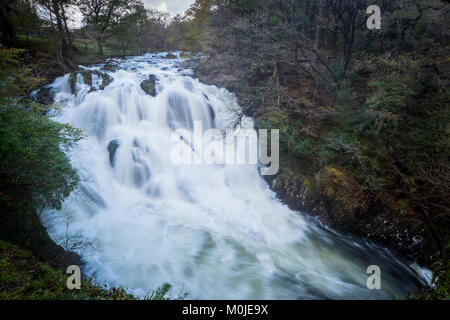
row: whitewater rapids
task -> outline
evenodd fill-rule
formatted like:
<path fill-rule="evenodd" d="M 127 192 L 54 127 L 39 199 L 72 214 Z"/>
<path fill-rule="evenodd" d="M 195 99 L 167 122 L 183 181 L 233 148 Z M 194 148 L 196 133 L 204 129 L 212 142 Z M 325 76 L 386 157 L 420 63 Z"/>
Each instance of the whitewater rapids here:
<path fill-rule="evenodd" d="M 78 169 L 82 180 L 78 189 L 66 200 L 62 210 L 47 212 L 43 220 L 54 240 L 79 253 L 84 261 L 83 271 L 101 284 L 124 287 L 141 297 L 165 283 L 173 284 L 174 292 L 189 292 L 191 298 L 200 299 L 390 299 L 401 298 L 420 287 L 424 279 L 413 271 L 406 261 L 387 250 L 324 228 L 280 202 L 253 165 L 175 165 L 171 160 L 172 143 L 171 136 L 175 128 L 192 128 L 192 121 L 202 121 L 205 128 L 229 129 L 239 107 L 233 94 L 224 89 L 203 84 L 194 78 L 192 70 L 181 68 L 181 59 L 163 59 L 164 54 L 148 54 L 120 59 L 117 70 L 109 73 L 113 81 L 103 90 L 92 90 L 79 75 L 75 87 L 76 93 L 72 95 L 68 75 L 58 78 L 50 85 L 56 104 L 61 107 L 52 112 L 55 120 L 84 130 L 87 137 L 68 153 L 73 165 Z M 377 264 L 381 269 L 381 290 L 368 290 L 366 268 Z M 151 74 L 156 76 L 156 97 L 145 94 L 140 85 Z M 93 86 L 99 86 L 101 79 L 93 75 Z M 244 126 L 253 127 L 252 119 L 244 119 Z M 102 64 L 85 69 L 101 70 Z"/>

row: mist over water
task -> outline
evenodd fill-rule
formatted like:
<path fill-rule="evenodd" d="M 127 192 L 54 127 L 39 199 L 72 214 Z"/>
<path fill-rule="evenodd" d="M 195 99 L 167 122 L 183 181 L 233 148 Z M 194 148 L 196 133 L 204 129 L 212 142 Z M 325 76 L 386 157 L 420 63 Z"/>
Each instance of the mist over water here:
<path fill-rule="evenodd" d="M 98 282 L 112 286 L 122 286 L 141 296 L 167 282 L 174 286 L 174 291 L 187 290 L 191 298 L 206 299 L 384 299 L 403 298 L 408 292 L 417 290 L 422 280 L 402 258 L 393 255 L 387 250 L 326 229 L 280 202 L 259 174 L 257 166 L 235 165 L 175 165 L 171 160 L 173 130 L 180 128 L 192 129 L 193 121 L 203 121 L 203 129 L 216 128 L 223 131 L 232 127 L 237 103 L 233 94 L 225 90 L 203 84 L 192 76 L 192 71 L 180 68 L 181 59 L 163 59 L 163 54 L 147 54 L 143 56 L 121 59 L 117 72 L 108 72 L 114 81 L 103 90 L 94 91 L 78 76 L 75 96 L 70 91 L 69 75 L 56 79 L 52 86 L 56 101 L 61 107 L 54 115 L 55 119 L 85 130 L 87 136 L 69 155 L 74 166 L 79 169 L 82 180 L 79 189 L 70 196 L 61 211 L 45 213 L 44 221 L 52 237 L 60 244 L 65 241 L 80 253 L 85 263 L 84 271 Z M 371 264 L 381 267 L 381 290 L 369 290 L 365 284 L 369 275 L 365 272 Z M 156 98 L 145 94 L 139 84 L 151 74 L 156 75 Z M 243 127 L 253 127 L 252 119 L 244 119 Z M 94 86 L 100 85 L 100 78 L 94 75 Z"/>

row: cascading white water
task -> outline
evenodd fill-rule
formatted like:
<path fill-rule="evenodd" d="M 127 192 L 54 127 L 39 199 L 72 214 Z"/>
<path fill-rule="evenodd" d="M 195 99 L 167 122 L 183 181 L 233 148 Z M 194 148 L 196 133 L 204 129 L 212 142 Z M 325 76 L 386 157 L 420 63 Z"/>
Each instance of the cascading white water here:
<path fill-rule="evenodd" d="M 203 84 L 192 77 L 192 70 L 180 69 L 180 59 L 163 59 L 161 54 L 147 54 L 143 56 L 121 59 L 117 71 L 109 73 L 114 81 L 103 90 L 90 92 L 90 88 L 79 75 L 74 96 L 71 92 L 68 75 L 55 80 L 52 86 L 56 101 L 62 105 L 61 111 L 54 114 L 55 119 L 85 130 L 88 137 L 69 153 L 73 164 L 83 177 L 79 189 L 66 201 L 62 211 L 46 213 L 45 222 L 53 239 L 74 245 L 86 264 L 84 271 L 99 282 L 114 286 L 122 286 L 141 296 L 167 282 L 190 293 L 190 297 L 202 299 L 309 299 L 320 298 L 347 299 L 400 298 L 420 285 L 420 278 L 401 260 L 393 256 L 389 251 L 328 230 L 281 203 L 259 175 L 256 166 L 230 165 L 175 165 L 171 160 L 172 143 L 171 135 L 175 127 L 191 128 L 193 120 L 202 120 L 205 128 L 227 129 L 230 125 L 237 104 L 233 95 L 226 90 Z M 381 268 L 382 290 L 369 290 L 366 285 L 369 265 L 377 265 Z M 157 76 L 156 97 L 145 94 L 139 85 L 151 74 Z M 101 81 L 94 75 L 94 87 Z M 244 119 L 248 126 L 252 126 L 251 119 Z"/>

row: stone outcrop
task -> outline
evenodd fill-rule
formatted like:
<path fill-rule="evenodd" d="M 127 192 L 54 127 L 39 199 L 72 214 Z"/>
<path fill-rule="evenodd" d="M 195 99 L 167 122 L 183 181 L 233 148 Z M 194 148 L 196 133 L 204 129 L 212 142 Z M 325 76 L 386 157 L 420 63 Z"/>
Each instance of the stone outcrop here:
<path fill-rule="evenodd" d="M 176 59 L 179 58 L 175 55 L 171 53 L 169 53 L 163 58 L 168 59 Z"/>
<path fill-rule="evenodd" d="M 145 93 L 154 97 L 156 96 L 156 76 L 152 74 L 150 74 L 147 80 L 142 81 L 141 86 L 142 89 Z"/>
<path fill-rule="evenodd" d="M 93 73 L 97 76 L 102 79 L 102 81 L 99 87 L 100 90 L 104 90 L 112 81 L 112 78 L 107 73 L 96 70 L 83 70 L 79 71 L 73 72 L 70 74 L 69 83 L 70 87 L 73 94 L 76 93 L 76 86 L 78 75 L 79 74 L 81 75 L 85 84 L 91 87 L 91 91 L 95 91 L 96 89 L 93 85 Z"/>

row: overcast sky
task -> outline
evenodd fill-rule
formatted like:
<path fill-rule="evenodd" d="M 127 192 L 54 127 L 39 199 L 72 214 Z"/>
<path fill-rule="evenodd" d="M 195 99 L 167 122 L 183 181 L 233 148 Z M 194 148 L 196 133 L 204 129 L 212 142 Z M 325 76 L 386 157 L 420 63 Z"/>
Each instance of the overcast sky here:
<path fill-rule="evenodd" d="M 190 6 L 194 1 L 195 0 L 142 0 L 147 8 L 159 9 L 157 10 L 168 12 L 173 16 L 184 13 Z"/>

